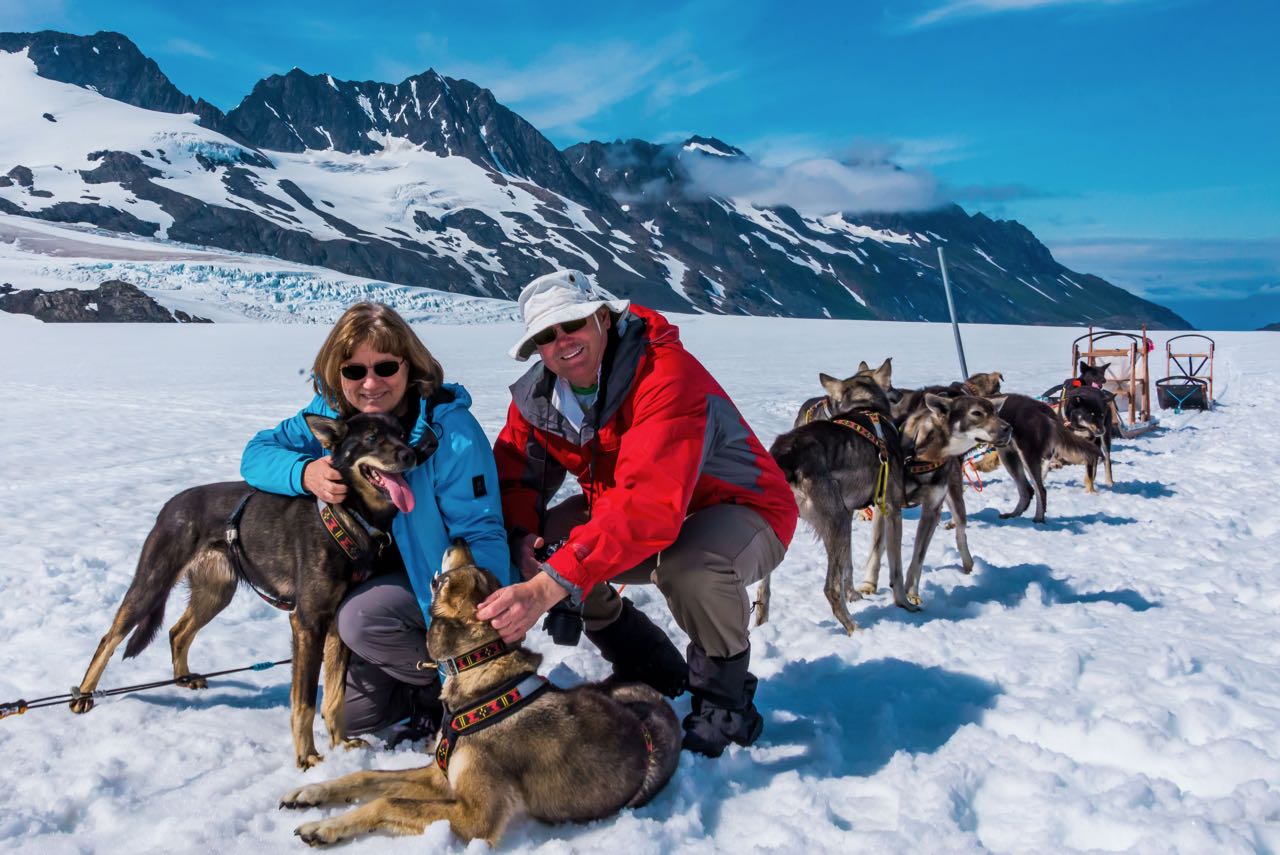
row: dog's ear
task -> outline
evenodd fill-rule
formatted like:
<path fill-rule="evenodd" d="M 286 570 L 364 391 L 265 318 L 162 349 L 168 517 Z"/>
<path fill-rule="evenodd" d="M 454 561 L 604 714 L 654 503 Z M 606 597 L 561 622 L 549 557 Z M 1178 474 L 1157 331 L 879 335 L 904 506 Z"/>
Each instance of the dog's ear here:
<path fill-rule="evenodd" d="M 479 573 L 478 586 L 482 599 L 486 599 L 501 587 L 501 583 L 493 573 L 483 568 L 478 567 Z"/>
<path fill-rule="evenodd" d="M 866 361 L 862 360 L 859 364 L 856 373 L 861 373 L 869 371 L 870 367 Z"/>
<path fill-rule="evenodd" d="M 323 447 L 331 451 L 335 450 L 346 435 L 347 428 L 344 422 L 317 414 L 307 413 L 304 418 L 310 430 Z"/>
<path fill-rule="evenodd" d="M 1109 367 L 1113 363 L 1107 362 L 1109 363 L 1103 363 L 1098 366 L 1098 370 L 1104 374 Z"/>
<path fill-rule="evenodd" d="M 422 437 L 414 444 L 413 448 L 416 460 L 416 465 L 421 465 L 434 454 L 440 444 L 433 431 L 428 426 L 423 432 Z"/>
<path fill-rule="evenodd" d="M 843 394 L 843 381 L 837 379 L 824 373 L 820 373 L 819 378 L 820 384 L 830 397 L 837 399 Z"/>
<path fill-rule="evenodd" d="M 882 390 L 886 390 L 890 387 L 892 370 L 891 358 L 887 358 L 872 374 L 872 377 Z"/>
<path fill-rule="evenodd" d="M 930 393 L 926 393 L 924 400 L 925 405 L 935 414 L 944 418 L 948 416 L 950 412 L 950 401 L 942 396 Z"/>
<path fill-rule="evenodd" d="M 990 401 L 993 406 L 996 413 L 999 414 L 1002 407 L 1008 398 L 1008 395 L 1001 395 L 997 396 L 989 396 L 986 400 Z"/>

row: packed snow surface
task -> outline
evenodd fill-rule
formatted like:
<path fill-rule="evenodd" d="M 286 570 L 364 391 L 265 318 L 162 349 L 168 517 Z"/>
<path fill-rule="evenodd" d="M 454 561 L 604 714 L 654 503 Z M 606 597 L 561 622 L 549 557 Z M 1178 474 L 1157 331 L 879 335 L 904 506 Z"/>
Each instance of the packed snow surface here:
<path fill-rule="evenodd" d="M 711 760 L 685 753 L 672 781 L 649 806 L 587 825 L 555 827 L 518 819 L 501 845 L 506 851 L 595 852 L 1274 852 L 1280 850 L 1280 603 L 1275 574 L 1280 528 L 1275 502 L 1279 337 L 1257 333 L 1218 335 L 1217 411 L 1161 414 L 1160 430 L 1116 445 L 1116 487 L 1087 495 L 1079 468 L 1050 473 L 1047 524 L 996 517 L 1014 504 L 1015 488 L 1000 472 L 967 496 L 975 571 L 962 576 L 951 532 L 939 531 L 929 551 L 918 615 L 894 609 L 885 590 L 851 607 L 861 631 L 845 636 L 822 596 L 825 552 L 804 524 L 774 577 L 771 621 L 751 634 L 765 730 L 757 745 Z M 305 372 L 328 329 L 321 324 L 51 325 L 0 313 L 0 467 L 0 701 L 56 694 L 78 682 L 130 581 L 143 540 L 164 501 L 189 485 L 237 478 L 240 452 L 252 433 L 296 412 L 310 397 Z M 0 721 L 0 850 L 29 852 L 302 852 L 293 827 L 332 812 L 277 810 L 286 790 L 356 770 L 425 766 L 423 745 L 330 753 L 306 773 L 295 768 L 289 735 L 288 672 L 279 668 L 218 679 L 200 693 L 172 687 L 105 700 L 84 717 L 57 705 Z M 677 317 L 686 344 L 715 373 L 765 443 L 787 428 L 801 401 L 818 393 L 817 372 L 840 374 L 892 354 L 899 386 L 955 379 L 950 330 L 945 325 Z M 451 379 L 466 384 L 490 438 L 500 429 L 511 383 L 524 368 L 503 355 L 519 331 L 510 321 L 475 325 L 417 325 Z M 1003 371 L 1009 390 L 1036 393 L 1063 379 L 1076 329 L 965 326 L 970 366 Z M 288 619 L 243 589 L 193 645 L 193 668 L 210 671 L 289 656 Z M 537 630 L 529 641 L 547 656 L 543 671 L 562 686 L 606 676 L 607 667 L 590 646 L 556 648 Z M 110 662 L 103 689 L 171 676 L 164 633 L 136 660 Z M 342 850 L 356 853 L 464 850 L 443 823 L 418 838 L 371 837 Z M 656 591 L 632 585 L 626 592 L 682 645 L 685 640 Z M 853 547 L 860 566 L 869 532 L 858 522 Z M 905 551 L 910 549 L 917 513 L 907 512 Z M 184 594 L 174 593 L 167 618 L 177 618 Z"/>

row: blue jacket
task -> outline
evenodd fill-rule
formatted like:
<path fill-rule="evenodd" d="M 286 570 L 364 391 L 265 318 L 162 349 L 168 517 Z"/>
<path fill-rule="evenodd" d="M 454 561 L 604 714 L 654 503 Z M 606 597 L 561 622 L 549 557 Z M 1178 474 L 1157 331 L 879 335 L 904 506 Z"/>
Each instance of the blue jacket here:
<path fill-rule="evenodd" d="M 454 538 L 465 538 L 478 565 L 492 571 L 505 585 L 513 578 L 492 449 L 477 420 L 470 412 L 471 397 L 461 385 L 445 384 L 443 388 L 453 393 L 455 400 L 437 403 L 428 418 L 425 401 L 420 402 L 419 415 L 409 440 L 412 445 L 430 428 L 440 442 L 430 459 L 407 473 L 406 480 L 416 499 L 412 513 L 395 515 L 391 528 L 424 616 L 428 616 L 431 594 L 430 580 L 440 571 L 443 554 Z M 309 429 L 303 414 L 338 415 L 319 395 L 301 411 L 273 428 L 259 432 L 248 443 L 242 456 L 241 475 L 251 486 L 264 491 L 286 495 L 307 495 L 302 479 L 305 464 L 327 453 Z"/>

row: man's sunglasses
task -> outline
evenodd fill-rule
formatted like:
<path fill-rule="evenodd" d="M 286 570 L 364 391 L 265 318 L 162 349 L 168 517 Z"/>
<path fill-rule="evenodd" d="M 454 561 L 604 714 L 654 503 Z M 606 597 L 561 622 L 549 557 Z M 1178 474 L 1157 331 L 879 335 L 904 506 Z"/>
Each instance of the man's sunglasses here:
<path fill-rule="evenodd" d="M 372 367 L 373 373 L 379 377 L 386 378 L 392 377 L 399 372 L 403 360 L 388 360 L 375 363 Z M 340 367 L 339 371 L 344 378 L 350 381 L 360 381 L 366 377 L 370 369 L 362 364 L 348 364 Z"/>
<path fill-rule="evenodd" d="M 547 345 L 555 341 L 558 336 L 558 330 L 566 334 L 575 332 L 583 328 L 591 316 L 587 318 L 567 321 L 551 327 L 538 333 L 532 337 L 532 342 L 539 347 Z"/>

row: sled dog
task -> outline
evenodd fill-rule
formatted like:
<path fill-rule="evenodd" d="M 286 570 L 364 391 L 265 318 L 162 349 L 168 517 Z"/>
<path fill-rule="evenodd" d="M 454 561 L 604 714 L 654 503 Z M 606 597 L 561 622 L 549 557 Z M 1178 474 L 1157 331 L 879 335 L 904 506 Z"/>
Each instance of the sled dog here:
<path fill-rule="evenodd" d="M 921 406 L 924 394 L 933 394 L 949 398 L 965 395 L 993 398 L 1000 394 L 1003 377 L 1002 372 L 995 371 L 973 374 L 965 382 L 954 382 L 950 384 L 929 386 L 916 390 L 899 390 L 899 398 L 893 405 L 893 417 L 900 421 L 909 413 Z"/>
<path fill-rule="evenodd" d="M 1000 460 L 1016 485 L 1019 496 L 1017 504 L 1012 511 L 1000 514 L 1001 518 L 1018 517 L 1026 511 L 1034 494 L 1036 501 L 1034 522 L 1045 522 L 1046 498 L 1043 475 L 1046 466 L 1055 456 L 1070 464 L 1096 463 L 1100 453 L 1093 443 L 1080 438 L 1068 429 L 1048 405 L 1031 397 L 1017 394 L 1004 395 L 998 414 L 1012 427 L 1012 444 L 999 450 Z"/>
<path fill-rule="evenodd" d="M 947 502 L 952 509 L 957 547 L 961 554 L 963 573 L 972 572 L 973 560 L 968 548 L 966 530 L 967 518 L 963 497 L 963 483 L 960 468 L 963 455 L 982 441 L 1002 448 L 1009 443 L 1012 433 L 1010 426 L 998 416 L 996 404 L 984 398 L 965 395 L 951 398 L 926 393 L 920 400 L 920 406 L 908 414 L 901 428 L 904 463 L 905 507 L 921 507 L 912 557 L 905 579 L 908 600 L 920 605 L 919 582 L 924 559 L 940 518 L 943 503 Z M 877 590 L 880 565 L 880 553 L 873 514 L 873 541 L 864 568 L 864 581 L 857 587 L 861 594 L 872 594 Z"/>
<path fill-rule="evenodd" d="M 247 584 L 275 606 L 289 610 L 292 638 L 291 728 L 297 765 L 306 769 L 322 759 L 315 747 L 313 731 L 318 679 L 323 660 L 325 690 L 322 715 L 334 745 L 359 746 L 363 741 L 346 739 L 343 708 L 347 650 L 338 637 L 334 612 L 355 577 L 367 575 L 373 568 L 396 510 L 411 511 L 413 498 L 401 474 L 434 453 L 437 439 L 428 431 L 417 449 L 407 445 L 399 422 L 387 415 L 359 414 L 342 421 L 308 413 L 305 418 L 314 435 L 332 454 L 331 461 L 350 489 L 341 505 L 319 504 L 315 498 L 255 492 L 244 482 L 211 483 L 182 491 L 165 504 L 143 546 L 135 574 L 108 632 L 102 639 L 70 705 L 77 714 L 93 709 L 93 693 L 113 652 L 131 631 L 124 658 L 134 657 L 151 643 L 163 619 L 167 596 L 182 577 L 190 587 L 189 605 L 169 633 L 174 676 L 190 689 L 206 688 L 207 682 L 188 668 L 188 653 L 196 633 L 229 604 L 240 582 Z"/>
<path fill-rule="evenodd" d="M 462 840 L 482 839 L 495 846 L 511 817 L 522 812 L 548 823 L 590 822 L 648 802 L 669 780 L 678 763 L 681 739 L 677 715 L 656 690 L 641 684 L 596 683 L 561 691 L 536 674 L 542 657 L 522 646 L 507 647 L 488 623 L 476 619 L 476 606 L 500 586 L 493 574 L 475 566 L 468 548 L 457 543 L 445 555 L 443 571 L 434 581 L 427 647 L 446 677 L 442 693 L 447 712 L 432 764 L 422 768 L 390 771 L 361 771 L 328 782 L 306 785 L 283 796 L 281 807 L 345 806 L 359 801 L 363 805 L 338 816 L 298 826 L 296 833 L 310 845 L 328 845 L 365 833 L 420 834 L 429 824 L 444 818 Z"/>
<path fill-rule="evenodd" d="M 1114 486 L 1112 470 L 1112 444 L 1115 431 L 1115 422 L 1113 410 L 1114 395 L 1102 388 L 1105 378 L 1106 365 L 1091 367 L 1081 360 L 1079 382 L 1069 381 L 1063 385 L 1061 403 L 1062 418 L 1071 432 L 1095 445 L 1099 451 L 1103 462 L 1108 486 Z M 1086 462 L 1085 488 L 1089 492 L 1096 492 L 1095 481 L 1097 469 L 1097 459 Z"/>
<path fill-rule="evenodd" d="M 889 400 L 880 382 L 889 384 L 889 360 L 875 371 L 863 371 L 842 382 L 823 374 L 821 379 L 835 407 L 849 407 L 827 419 L 814 418 L 777 437 L 770 449 L 796 495 L 801 517 L 815 528 L 827 551 L 827 571 L 824 592 L 836 618 L 851 635 L 857 628 L 847 610 L 846 602 L 862 598 L 853 585 L 851 530 L 854 513 L 881 500 L 886 510 L 873 524 L 873 548 L 879 548 L 879 537 L 887 537 L 890 582 L 896 605 L 911 610 L 918 608 L 906 598 L 901 565 L 902 506 L 904 501 L 903 458 L 898 432 L 891 419 Z M 767 619 L 770 589 L 768 576 L 757 589 L 757 624 Z"/>
<path fill-rule="evenodd" d="M 842 381 L 824 373 L 819 374 L 820 383 L 827 395 L 809 399 L 804 402 L 793 422 L 793 428 L 817 420 L 828 420 L 840 413 L 874 406 L 877 400 L 869 391 L 865 384 L 854 382 L 859 376 L 868 378 L 888 394 L 891 387 L 892 358 L 887 358 L 874 372 L 864 360 L 860 363 L 855 376 Z"/>

